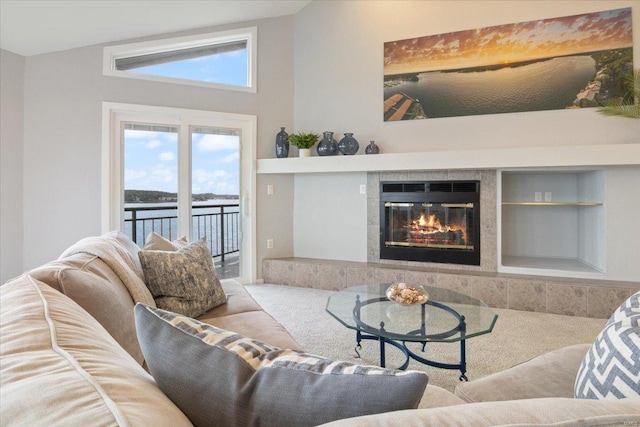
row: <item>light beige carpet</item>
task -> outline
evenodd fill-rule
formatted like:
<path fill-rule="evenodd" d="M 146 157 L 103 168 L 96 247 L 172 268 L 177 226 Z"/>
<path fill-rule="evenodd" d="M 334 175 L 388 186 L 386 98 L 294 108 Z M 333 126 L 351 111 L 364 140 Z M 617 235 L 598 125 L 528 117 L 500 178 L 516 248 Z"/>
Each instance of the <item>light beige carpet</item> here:
<path fill-rule="evenodd" d="M 595 319 L 501 309 L 494 309 L 499 316 L 492 333 L 479 336 L 467 340 L 467 377 L 471 380 L 499 371 L 549 351 L 568 345 L 580 343 L 591 343 L 606 323 L 606 319 Z M 355 358 L 355 331 L 346 328 L 325 311 L 327 299 L 334 291 L 265 284 L 253 284 L 245 286 L 259 304 L 286 328 L 307 352 L 330 358 L 365 364 L 379 365 L 379 344 L 374 341 L 362 341 L 361 359 Z M 434 368 L 411 360 L 409 368 L 428 372 L 430 383 L 452 391 L 458 383 L 459 371 Z M 459 363 L 459 343 L 429 343 L 424 357 L 448 363 Z M 387 345 L 387 368 L 399 366 L 404 360 L 401 351 Z M 414 347 L 414 351 L 418 352 L 420 347 Z"/>

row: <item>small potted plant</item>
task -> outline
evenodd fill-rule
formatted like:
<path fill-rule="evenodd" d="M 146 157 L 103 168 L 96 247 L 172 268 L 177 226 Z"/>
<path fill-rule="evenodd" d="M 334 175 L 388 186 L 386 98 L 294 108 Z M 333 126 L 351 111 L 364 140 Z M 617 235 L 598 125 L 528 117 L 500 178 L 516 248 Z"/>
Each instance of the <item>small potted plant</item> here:
<path fill-rule="evenodd" d="M 289 142 L 293 145 L 299 148 L 299 157 L 310 157 L 310 149 L 319 139 L 319 135 L 315 133 L 309 132 L 300 132 L 289 135 Z"/>

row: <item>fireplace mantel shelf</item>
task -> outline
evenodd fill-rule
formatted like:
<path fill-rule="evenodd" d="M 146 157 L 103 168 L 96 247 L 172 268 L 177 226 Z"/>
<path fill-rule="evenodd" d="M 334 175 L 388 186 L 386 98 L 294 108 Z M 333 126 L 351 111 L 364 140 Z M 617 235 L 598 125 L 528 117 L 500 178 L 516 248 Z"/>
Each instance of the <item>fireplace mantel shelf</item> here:
<path fill-rule="evenodd" d="M 576 146 L 563 146 L 508 148 L 473 150 L 420 152 L 416 153 L 395 153 L 372 155 L 337 156 L 279 159 L 257 159 L 257 174 L 268 174 L 328 173 L 390 171 L 468 169 L 488 169 L 591 166 L 640 165 L 640 143 L 637 144 L 619 144 Z"/>

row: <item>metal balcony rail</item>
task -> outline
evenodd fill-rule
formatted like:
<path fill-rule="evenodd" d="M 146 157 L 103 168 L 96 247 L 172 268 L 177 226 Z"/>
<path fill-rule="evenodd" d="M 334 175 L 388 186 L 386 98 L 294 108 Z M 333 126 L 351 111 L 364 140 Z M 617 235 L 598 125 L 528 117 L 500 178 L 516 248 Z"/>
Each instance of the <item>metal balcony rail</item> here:
<path fill-rule="evenodd" d="M 239 252 L 240 231 L 239 204 L 213 204 L 209 205 L 192 205 L 192 241 L 205 237 L 213 258 L 220 257 L 223 263 L 226 255 Z M 150 205 L 139 207 L 125 207 L 125 234 L 129 235 L 135 243 L 142 247 L 145 239 L 152 231 L 170 240 L 178 239 L 177 224 L 177 205 Z"/>

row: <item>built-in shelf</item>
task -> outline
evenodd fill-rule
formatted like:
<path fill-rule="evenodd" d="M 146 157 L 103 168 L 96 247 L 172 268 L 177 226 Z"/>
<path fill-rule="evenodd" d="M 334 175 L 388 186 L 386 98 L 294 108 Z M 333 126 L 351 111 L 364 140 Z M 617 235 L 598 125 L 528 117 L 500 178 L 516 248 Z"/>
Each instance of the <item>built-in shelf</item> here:
<path fill-rule="evenodd" d="M 586 207 L 593 206 L 602 206 L 604 203 L 590 202 L 534 202 L 502 202 L 503 206 L 540 206 L 548 207 L 571 206 L 582 206 Z"/>
<path fill-rule="evenodd" d="M 606 258 L 604 208 L 605 197 L 604 190 L 605 171 L 598 168 L 555 168 L 533 170 L 501 171 L 500 178 L 501 183 L 499 201 L 502 207 L 500 218 L 500 240 L 499 271 L 526 274 L 548 274 L 576 277 L 588 277 L 604 273 Z"/>
<path fill-rule="evenodd" d="M 298 157 L 261 159 L 257 159 L 257 174 L 264 174 L 339 173 L 348 172 L 434 170 L 467 169 L 498 169 L 540 167 L 568 167 L 622 165 L 640 165 L 640 144 L 611 144 L 609 145 L 567 146 L 510 148 L 408 153 L 393 153 L 373 155 L 345 155 L 299 158 Z"/>
<path fill-rule="evenodd" d="M 502 267 L 518 269 L 528 269 L 549 270 L 572 273 L 602 273 L 600 270 L 576 258 L 556 258 L 509 256 L 502 256 Z M 503 270 L 504 273 L 510 270 Z"/>

